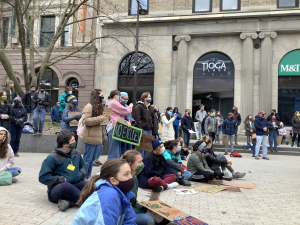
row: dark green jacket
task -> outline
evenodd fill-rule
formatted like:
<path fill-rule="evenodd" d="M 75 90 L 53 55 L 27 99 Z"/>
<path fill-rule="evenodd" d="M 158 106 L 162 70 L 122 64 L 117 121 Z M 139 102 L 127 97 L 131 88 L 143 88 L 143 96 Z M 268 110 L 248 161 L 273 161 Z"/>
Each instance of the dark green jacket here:
<path fill-rule="evenodd" d="M 146 213 L 147 209 L 138 203 L 137 204 L 137 199 L 138 185 L 138 181 L 136 176 L 134 175 L 135 184 L 132 190 L 131 190 L 135 195 L 134 197 L 130 199 L 130 203 L 131 203 L 134 210 L 136 214 L 145 213 Z"/>
<path fill-rule="evenodd" d="M 39 175 L 39 182 L 48 186 L 48 190 L 52 188 L 56 185 L 65 182 L 65 181 L 74 184 L 80 182 L 85 177 L 87 173 L 84 167 L 84 162 L 82 158 L 80 153 L 74 149 L 71 152 L 71 158 L 57 147 L 55 148 L 47 157 L 43 162 L 41 168 Z M 67 169 L 72 160 L 72 166 L 76 166 L 75 167 L 74 171 Z"/>

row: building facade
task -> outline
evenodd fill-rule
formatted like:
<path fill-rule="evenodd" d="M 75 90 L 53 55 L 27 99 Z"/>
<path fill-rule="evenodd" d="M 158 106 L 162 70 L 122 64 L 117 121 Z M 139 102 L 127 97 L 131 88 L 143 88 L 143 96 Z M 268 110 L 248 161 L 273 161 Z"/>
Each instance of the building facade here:
<path fill-rule="evenodd" d="M 218 110 L 226 117 L 234 105 L 238 107 L 243 119 L 249 114 L 256 115 L 259 110 L 264 110 L 268 114 L 275 108 L 284 122 L 289 125 L 294 112 L 298 110 L 300 87 L 299 67 L 300 63 L 300 29 L 299 25 L 300 15 L 299 0 L 176 0 L 140 0 L 141 7 L 148 11 L 148 15 L 140 15 L 139 26 L 138 85 L 138 98 L 143 91 L 150 91 L 153 95 L 153 104 L 157 105 L 161 111 L 169 106 L 173 107 L 177 106 L 183 113 L 185 108 L 193 109 L 193 116 L 199 108 L 199 104 L 205 104 L 207 110 L 214 108 Z M 107 52 L 95 60 L 95 87 L 101 87 L 107 95 L 111 90 L 118 89 L 122 91 L 128 91 L 132 100 L 134 54 L 136 25 L 136 0 L 118 0 L 122 13 L 122 18 L 119 22 L 126 25 L 129 31 L 123 32 L 110 20 L 103 20 L 102 33 L 113 33 L 118 41 L 108 39 L 101 42 L 101 46 Z"/>

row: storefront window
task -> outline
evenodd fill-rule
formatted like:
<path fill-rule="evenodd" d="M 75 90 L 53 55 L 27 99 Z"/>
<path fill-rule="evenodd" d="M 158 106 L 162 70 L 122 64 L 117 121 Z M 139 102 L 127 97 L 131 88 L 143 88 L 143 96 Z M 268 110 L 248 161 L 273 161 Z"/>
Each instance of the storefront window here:
<path fill-rule="evenodd" d="M 299 1 L 297 0 L 277 0 L 278 8 L 286 8 L 295 7 L 299 7 Z"/>
<path fill-rule="evenodd" d="M 221 2 L 221 11 L 231 11 L 240 10 L 240 6 L 241 0 L 220 0 Z"/>
<path fill-rule="evenodd" d="M 193 11 L 194 13 L 201 12 L 211 12 L 212 10 L 212 0 L 194 0 L 193 3 Z"/>

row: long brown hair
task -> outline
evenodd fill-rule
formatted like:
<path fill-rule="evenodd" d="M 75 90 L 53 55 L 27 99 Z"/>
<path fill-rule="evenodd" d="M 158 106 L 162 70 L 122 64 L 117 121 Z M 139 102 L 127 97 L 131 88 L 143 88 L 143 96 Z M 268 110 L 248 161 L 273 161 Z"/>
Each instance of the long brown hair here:
<path fill-rule="evenodd" d="M 67 108 L 72 111 L 74 111 L 74 107 L 72 103 L 73 102 L 69 102 L 67 105 Z M 80 109 L 79 108 L 77 104 L 76 106 L 76 110 Z"/>
<path fill-rule="evenodd" d="M 149 92 L 144 92 L 141 96 L 141 100 L 145 105 L 149 104 L 146 102 L 146 99 L 149 97 L 147 96 L 152 94 Z"/>
<path fill-rule="evenodd" d="M 244 124 L 246 124 L 250 121 L 251 122 L 255 121 L 254 120 L 252 115 L 248 115 L 244 121 Z M 248 117 L 252 116 L 252 118 L 251 119 Z"/>
<path fill-rule="evenodd" d="M 125 152 L 124 155 L 121 156 L 121 159 L 127 160 L 125 161 L 131 166 L 135 163 L 136 159 L 137 154 L 138 155 L 141 155 L 141 153 L 136 150 L 129 150 Z"/>
<path fill-rule="evenodd" d="M 76 205 L 81 206 L 92 193 L 97 190 L 95 183 L 100 179 L 109 181 L 111 177 L 116 177 L 120 170 L 121 166 L 122 166 L 127 163 L 127 161 L 123 159 L 111 159 L 107 161 L 106 161 L 101 168 L 100 175 L 94 175 L 87 183 L 84 187 L 82 191 L 79 199 L 76 204 Z"/>
<path fill-rule="evenodd" d="M 4 97 L 4 92 L 7 93 L 4 91 L 0 91 L 0 99 L 3 95 Z M 7 104 L 7 100 L 5 100 L 4 103 Z"/>
<path fill-rule="evenodd" d="M 102 102 L 100 102 L 100 98 L 99 96 L 102 91 L 101 89 L 96 89 L 92 91 L 91 92 L 90 103 L 92 106 L 92 117 L 96 117 L 99 116 L 103 114 L 103 110 L 104 108 Z"/>
<path fill-rule="evenodd" d="M 1 130 L 6 132 L 6 138 L 4 142 L 0 144 L 0 158 L 5 158 L 7 157 L 9 148 L 8 147 L 8 132 L 5 130 Z"/>

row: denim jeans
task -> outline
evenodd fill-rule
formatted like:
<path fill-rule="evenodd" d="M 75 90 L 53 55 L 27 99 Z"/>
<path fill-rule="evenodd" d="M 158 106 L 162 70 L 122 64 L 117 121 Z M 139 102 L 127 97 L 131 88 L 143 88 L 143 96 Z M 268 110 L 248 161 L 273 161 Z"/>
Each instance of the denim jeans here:
<path fill-rule="evenodd" d="M 253 156 L 255 156 L 256 148 L 256 144 L 253 144 L 252 148 L 252 152 Z"/>
<path fill-rule="evenodd" d="M 103 145 L 102 144 L 96 145 L 89 144 L 85 143 L 85 151 L 83 157 L 84 162 L 84 166 L 87 172 L 87 177 L 91 175 L 93 164 L 93 162 L 97 159 L 100 154 L 102 150 Z"/>
<path fill-rule="evenodd" d="M 174 174 L 178 179 L 178 170 L 174 168 L 169 166 L 166 170 L 166 174 Z M 182 177 L 186 180 L 188 180 L 191 176 L 191 172 L 189 171 L 185 171 L 182 173 Z"/>
<path fill-rule="evenodd" d="M 256 135 L 256 141 L 257 139 L 256 146 L 255 156 L 258 157 L 260 148 L 261 143 L 262 144 L 262 148 L 263 152 L 262 155 L 263 157 L 267 157 L 267 150 L 268 136 L 265 135 L 261 136 Z"/>
<path fill-rule="evenodd" d="M 247 149 L 251 149 L 251 139 L 252 141 L 251 137 L 252 136 L 247 136 Z"/>
<path fill-rule="evenodd" d="M 189 148 L 190 138 L 191 134 L 189 132 L 183 131 L 184 135 L 184 142 L 187 148 Z"/>
<path fill-rule="evenodd" d="M 196 138 L 201 139 L 202 137 L 202 129 L 201 124 L 203 123 L 199 122 L 198 123 L 198 137 Z"/>
<path fill-rule="evenodd" d="M 11 123 L 10 131 L 11 137 L 10 144 L 14 152 L 14 153 L 18 153 L 19 149 L 21 136 L 23 128 L 15 125 Z"/>
<path fill-rule="evenodd" d="M 44 124 L 44 120 L 46 115 L 46 108 L 42 107 L 43 108 L 37 107 L 34 110 L 33 114 L 34 130 L 36 131 L 40 131 L 38 132 L 42 133 Z M 38 128 L 38 126 L 37 121 L 38 123 L 38 117 L 40 113 L 40 123 Z"/>
<path fill-rule="evenodd" d="M 156 223 L 152 216 L 146 213 L 139 213 L 141 214 L 136 214 L 136 218 L 134 222 L 138 225 L 155 225 Z"/>
<path fill-rule="evenodd" d="M 184 174 L 183 172 L 182 177 L 186 180 L 188 180 L 191 176 L 192 175 L 190 171 L 184 171 Z"/>
<path fill-rule="evenodd" d="M 219 141 L 219 134 L 216 134 L 215 137 L 215 141 Z"/>
<path fill-rule="evenodd" d="M 149 152 L 147 151 L 142 150 L 138 150 L 141 154 L 143 159 L 146 157 Z M 143 133 L 150 135 L 152 135 L 152 130 L 143 130 Z"/>
<path fill-rule="evenodd" d="M 107 160 L 115 158 L 120 158 L 121 156 L 121 152 L 122 142 L 114 139 L 112 138 L 113 132 L 114 129 L 113 129 L 108 132 L 109 146 L 109 151 Z"/>
<path fill-rule="evenodd" d="M 175 134 L 175 139 L 178 139 L 179 125 L 173 125 L 174 130 Z"/>
<path fill-rule="evenodd" d="M 123 142 L 121 142 L 121 156 L 128 150 L 132 150 L 132 144 L 127 143 Z"/>
<path fill-rule="evenodd" d="M 18 176 L 21 172 L 21 168 L 19 167 L 11 167 L 13 168 L 8 168 L 7 171 L 12 173 L 12 177 L 14 177 Z"/>
<path fill-rule="evenodd" d="M 273 147 L 273 140 L 274 142 L 274 149 L 277 149 L 277 142 L 278 134 L 276 128 L 275 130 L 274 128 L 269 136 L 269 143 L 271 150 Z"/>

